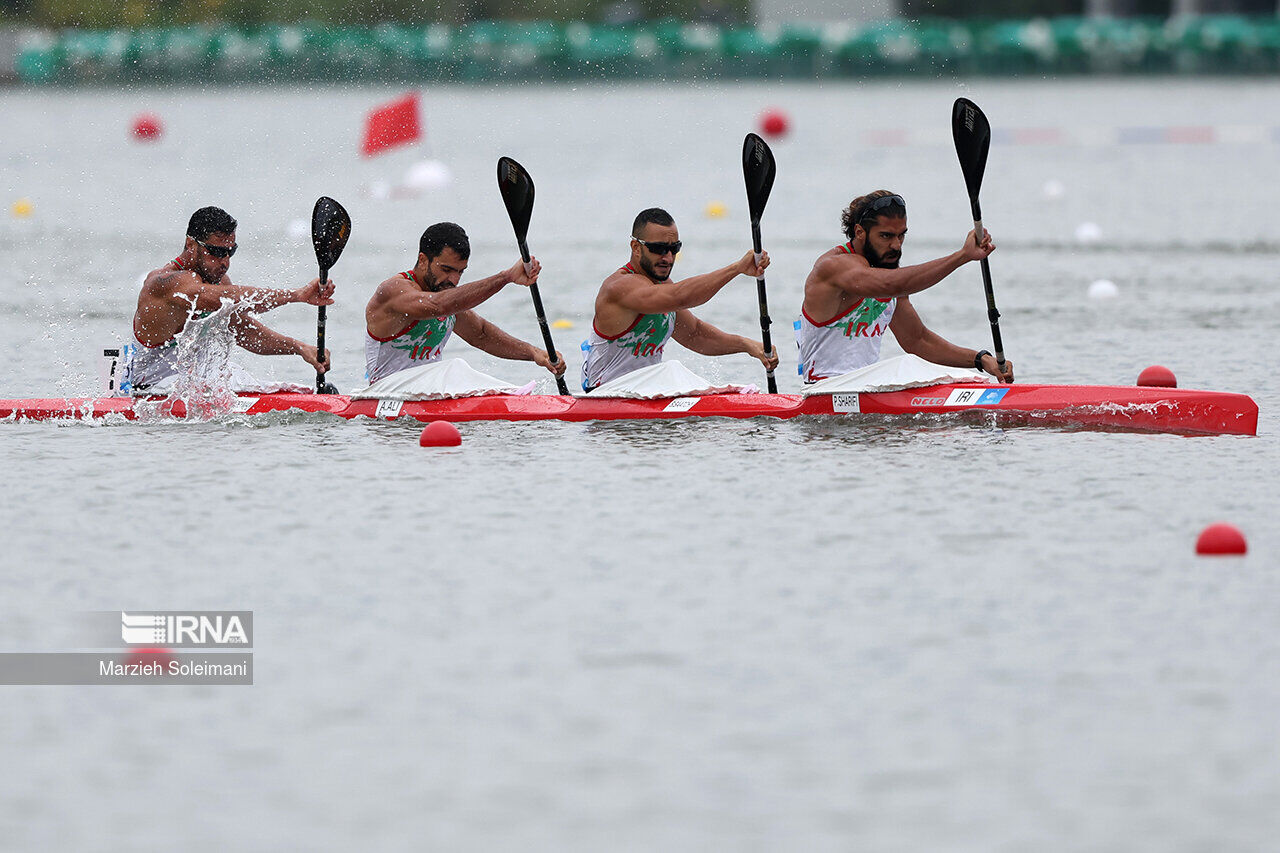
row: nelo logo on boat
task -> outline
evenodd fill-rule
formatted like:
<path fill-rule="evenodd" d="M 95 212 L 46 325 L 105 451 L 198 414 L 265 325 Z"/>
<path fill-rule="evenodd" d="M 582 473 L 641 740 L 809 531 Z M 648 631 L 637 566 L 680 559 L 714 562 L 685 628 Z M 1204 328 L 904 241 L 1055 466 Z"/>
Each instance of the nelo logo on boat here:
<path fill-rule="evenodd" d="M 121 637 L 127 645 L 162 645 L 174 647 L 251 646 L 252 613 L 248 611 L 222 611 L 130 613 L 121 611 Z"/>

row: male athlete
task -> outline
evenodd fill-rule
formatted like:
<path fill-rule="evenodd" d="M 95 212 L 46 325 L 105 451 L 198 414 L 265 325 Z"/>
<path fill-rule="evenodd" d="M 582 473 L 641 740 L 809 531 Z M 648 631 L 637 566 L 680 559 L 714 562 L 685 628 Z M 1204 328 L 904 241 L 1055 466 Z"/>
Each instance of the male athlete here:
<path fill-rule="evenodd" d="M 296 291 L 232 285 L 227 273 L 236 248 L 236 220 L 216 206 L 198 209 L 189 220 L 183 250 L 174 260 L 149 273 L 144 279 L 132 323 L 135 351 L 126 371 L 134 391 L 143 391 L 180 372 L 177 362 L 178 338 L 190 319 L 217 311 L 227 300 L 239 306 L 229 319 L 238 346 L 260 355 L 298 355 L 319 372 L 329 370 L 329 352 L 321 363 L 315 347 L 269 329 L 251 315 L 289 303 L 304 303 L 317 306 L 333 304 L 334 283 L 330 280 L 322 289 L 318 278 Z"/>
<path fill-rule="evenodd" d="M 603 281 L 595 302 L 595 311 L 583 366 L 583 387 L 587 392 L 613 379 L 662 360 L 665 343 L 672 338 L 690 350 L 704 355 L 749 354 L 771 369 L 779 363 L 776 351 L 766 354 L 761 342 L 725 332 L 695 317 L 689 309 L 707 302 L 722 288 L 739 275 L 761 277 L 770 262 L 766 252 L 758 264 L 750 250 L 739 261 L 715 271 L 672 282 L 669 277 L 682 244 L 672 216 L 658 207 L 641 211 L 633 222 L 630 262 Z"/>
<path fill-rule="evenodd" d="M 541 268 L 535 257 L 527 273 L 521 260 L 506 271 L 463 285 L 458 284 L 469 263 L 470 243 L 465 231 L 455 223 L 443 222 L 428 227 L 421 236 L 415 267 L 381 282 L 366 306 L 365 352 L 368 381 L 372 383 L 403 370 L 441 359 L 443 349 L 453 332 L 477 348 L 500 358 L 532 361 L 557 375 L 563 374 L 567 365 L 559 352 L 553 364 L 544 349 L 515 338 L 470 310 L 511 283 L 527 287 L 536 282 Z"/>
<path fill-rule="evenodd" d="M 802 379 L 808 383 L 854 371 L 878 361 L 884 330 L 891 330 L 904 350 L 934 364 L 980 369 L 1007 383 L 1013 382 L 1013 364 L 1006 360 L 1002 374 L 993 355 L 987 350 L 976 351 L 952 344 L 924 326 L 908 296 L 933 286 L 969 261 L 985 259 L 996 248 L 985 230 L 980 243 L 972 230 L 960 250 L 941 258 L 908 267 L 899 266 L 907 229 L 905 203 L 902 197 L 884 189 L 855 198 L 842 214 L 842 227 L 849 241 L 820 255 L 807 279 L 797 335 Z"/>

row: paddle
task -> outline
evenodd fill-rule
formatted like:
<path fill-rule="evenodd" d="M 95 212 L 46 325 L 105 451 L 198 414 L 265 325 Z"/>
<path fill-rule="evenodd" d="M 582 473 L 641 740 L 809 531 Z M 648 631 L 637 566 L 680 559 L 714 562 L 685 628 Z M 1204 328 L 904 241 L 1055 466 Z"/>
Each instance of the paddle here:
<path fill-rule="evenodd" d="M 983 227 L 979 201 L 979 192 L 985 169 L 990 144 L 991 132 L 988 120 L 976 104 L 965 98 L 958 98 L 954 103 L 952 117 L 953 138 L 968 192 L 974 223 L 976 241 L 982 239 Z M 983 258 L 980 262 L 996 358 L 1000 372 L 1004 373 L 1005 361 L 999 325 L 999 313 L 996 307 L 988 259 Z"/>
<path fill-rule="evenodd" d="M 329 271 L 337 261 L 346 245 L 351 229 L 351 221 L 348 213 L 338 202 L 328 197 L 320 197 L 313 208 L 312 225 L 312 238 L 319 269 L 319 276 L 322 288 L 327 284 Z M 317 357 L 323 362 L 325 346 L 326 306 L 318 306 L 317 339 Z M 325 381 L 325 373 L 318 370 L 316 378 L 317 394 L 338 394 L 337 388 Z"/>
<path fill-rule="evenodd" d="M 775 161 L 771 151 L 763 139 L 754 133 L 748 133 L 744 141 L 743 154 L 743 169 L 749 208 L 754 253 L 758 265 L 762 257 L 762 242 L 760 226 L 760 219 L 772 188 L 776 173 Z M 772 352 L 770 329 L 771 320 L 768 314 L 765 277 L 761 276 L 757 280 L 757 287 L 763 348 L 766 354 Z M 777 393 L 777 385 L 773 369 L 767 369 L 767 384 L 769 393 Z"/>
<path fill-rule="evenodd" d="M 501 195 L 514 230 L 520 253 L 527 272 L 531 269 L 531 256 L 526 242 L 527 232 L 534 202 L 534 183 L 525 168 L 509 157 L 500 157 L 497 166 L 497 179 Z M 553 364 L 558 360 L 536 281 L 530 287 L 534 308 L 548 356 Z M 568 389 L 563 374 L 556 377 L 560 395 L 568 395 Z"/>

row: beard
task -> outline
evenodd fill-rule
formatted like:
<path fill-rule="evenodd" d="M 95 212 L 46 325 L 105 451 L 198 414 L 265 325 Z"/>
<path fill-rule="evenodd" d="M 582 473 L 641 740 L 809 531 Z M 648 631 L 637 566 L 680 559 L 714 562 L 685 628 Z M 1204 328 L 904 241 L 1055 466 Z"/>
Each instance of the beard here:
<path fill-rule="evenodd" d="M 216 276 L 202 264 L 197 264 L 195 270 L 199 278 L 206 283 L 212 285 L 216 285 L 225 275 L 225 273 L 218 273 Z"/>
<path fill-rule="evenodd" d="M 442 282 L 433 275 L 429 268 L 424 277 L 424 286 L 428 291 L 437 292 L 457 286 L 447 282 Z"/>
<path fill-rule="evenodd" d="M 875 268 L 894 269 L 898 269 L 901 256 L 900 252 L 892 252 L 882 255 L 874 250 L 868 241 L 864 244 L 863 252 L 870 266 Z"/>
<path fill-rule="evenodd" d="M 642 256 L 639 262 L 642 269 L 650 278 L 657 282 L 662 282 L 668 280 L 672 267 L 668 267 L 665 272 L 661 273 L 655 268 L 654 264 L 650 263 Z"/>

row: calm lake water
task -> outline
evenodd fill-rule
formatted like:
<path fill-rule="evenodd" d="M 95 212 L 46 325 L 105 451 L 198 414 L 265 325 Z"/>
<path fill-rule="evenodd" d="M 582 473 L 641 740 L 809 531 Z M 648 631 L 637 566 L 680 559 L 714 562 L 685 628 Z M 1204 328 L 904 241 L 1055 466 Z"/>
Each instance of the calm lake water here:
<path fill-rule="evenodd" d="M 739 151 L 765 106 L 785 108 L 793 133 L 773 145 L 780 173 L 763 222 L 782 390 L 798 389 L 790 327 L 812 259 L 840 241 L 838 212 L 854 195 L 887 186 L 911 206 L 907 264 L 950 253 L 970 227 L 963 181 L 947 136 L 951 101 L 963 94 L 981 103 L 995 128 L 1060 128 L 1065 144 L 995 144 L 982 194 L 1005 345 L 1023 381 L 1130 384 L 1145 365 L 1166 364 L 1185 386 L 1249 392 L 1261 406 L 1259 436 L 1205 438 L 1025 429 L 930 421 L 467 424 L 458 450 L 419 449 L 418 426 L 305 417 L 117 426 L 0 424 L 2 551 L 0 649 L 45 652 L 66 647 L 54 626 L 82 610 L 254 610 L 255 687 L 0 687 L 0 719 L 7 734 L 0 825 L 8 849 L 186 849 L 1268 851 L 1280 833 L 1280 593 L 1276 507 L 1280 230 L 1275 219 L 1280 89 L 1270 80 L 1174 81 L 465 88 L 424 89 L 425 143 L 369 161 L 356 156 L 364 113 L 401 89 L 5 91 L 0 243 L 0 397 L 83 395 L 96 390 L 95 352 L 126 334 L 141 275 L 177 254 L 190 212 L 217 203 L 240 219 L 234 280 L 297 287 L 316 273 L 304 222 L 321 193 L 343 201 L 355 221 L 328 324 L 337 386 L 363 385 L 362 307 L 378 281 L 412 265 L 423 227 L 449 218 L 472 234 L 471 279 L 509 267 L 517 253 L 493 177 L 499 155 L 520 159 L 538 184 L 529 244 L 544 264 L 543 297 L 575 379 L 596 286 L 626 259 L 630 220 L 644 206 L 668 207 L 686 245 L 676 276 L 725 265 L 750 247 Z M 990 347 L 980 275 L 970 266 L 914 301 L 932 328 L 966 346 Z M 755 285 L 740 278 L 697 313 L 727 330 L 755 334 Z M 1235 522 L 1250 539 L 1246 558 L 1196 558 L 1195 535 L 1217 519 Z M 510 287 L 479 312 L 525 340 L 538 336 L 527 293 Z M 708 360 L 673 347 L 668 354 L 711 378 L 762 382 L 759 364 L 743 356 Z M 409 198 L 393 189 L 423 159 L 445 163 L 453 181 Z M 1126 143 L 1123 128 L 1211 128 L 1209 143 Z M 497 361 L 456 341 L 450 352 L 517 384 L 540 376 L 531 364 Z M 314 335 L 315 309 L 286 305 L 266 321 L 299 338 Z M 128 139 L 130 118 L 147 109 L 165 120 L 165 139 L 147 147 Z M 310 382 L 301 360 L 244 358 L 256 372 Z M 1116 299 L 1087 298 L 1097 279 L 1116 282 Z M 18 198 L 31 200 L 30 218 L 8 215 Z"/>

